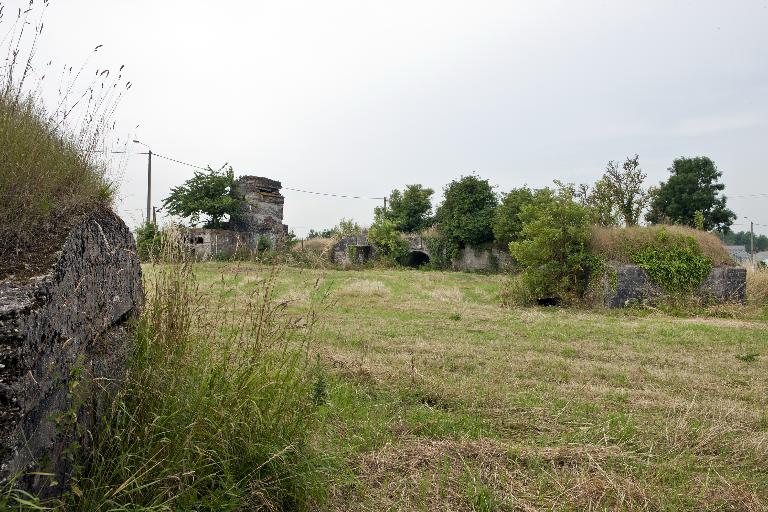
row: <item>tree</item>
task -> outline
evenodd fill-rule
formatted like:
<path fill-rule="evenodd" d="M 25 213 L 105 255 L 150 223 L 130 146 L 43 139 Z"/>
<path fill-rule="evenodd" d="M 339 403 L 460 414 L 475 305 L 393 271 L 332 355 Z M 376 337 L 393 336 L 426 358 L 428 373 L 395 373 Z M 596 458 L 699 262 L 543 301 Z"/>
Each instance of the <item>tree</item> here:
<path fill-rule="evenodd" d="M 332 230 L 333 235 L 343 238 L 358 236 L 362 233 L 362 228 L 352 219 L 341 218 L 337 226 L 336 225 Z"/>
<path fill-rule="evenodd" d="M 494 237 L 492 225 L 496 208 L 498 204 L 498 199 L 492 187 L 487 180 L 471 175 L 453 181 L 444 188 L 444 201 L 438 208 L 436 214 L 436 220 L 442 235 L 449 244 L 449 257 L 455 256 L 459 249 L 467 245 L 478 245 L 488 242 L 493 241 Z"/>
<path fill-rule="evenodd" d="M 600 178 L 594 185 L 591 190 L 588 185 L 584 184 L 580 185 L 575 197 L 579 199 L 582 205 L 590 209 L 592 223 L 605 226 L 615 226 L 619 225 L 619 215 L 609 181 L 604 178 Z"/>
<path fill-rule="evenodd" d="M 639 165 L 639 154 L 632 157 L 628 157 L 620 168 L 616 161 L 609 161 L 604 175 L 601 180 L 607 194 L 612 200 L 619 215 L 626 226 L 636 226 L 639 222 L 641 213 L 648 204 L 649 196 L 642 186 L 646 176 L 642 171 Z"/>
<path fill-rule="evenodd" d="M 425 188 L 419 184 L 407 185 L 403 191 L 393 189 L 388 200 L 389 204 L 387 210 L 377 206 L 375 212 L 377 217 L 381 215 L 392 222 L 397 230 L 401 232 L 418 232 L 431 226 L 433 222 L 431 196 L 435 193 L 431 188 Z"/>
<path fill-rule="evenodd" d="M 544 188 L 538 200 L 524 206 L 520 214 L 523 225 L 520 239 L 509 244 L 510 253 L 520 265 L 524 267 L 523 282 L 535 298 L 565 298 L 569 296 L 581 297 L 586 290 L 588 274 L 592 260 L 587 246 L 590 235 L 590 212 L 589 208 L 575 201 L 573 188 L 563 186 L 556 192 Z"/>
<path fill-rule="evenodd" d="M 526 186 L 513 189 L 503 196 L 501 201 L 495 213 L 493 224 L 493 231 L 496 241 L 505 246 L 508 246 L 510 242 L 518 240 L 522 230 L 522 222 L 520 215 L 523 207 L 536 201 L 541 195 L 542 191 L 533 191 Z"/>
<path fill-rule="evenodd" d="M 221 227 L 223 218 L 236 216 L 241 209 L 242 201 L 234 197 L 231 192 L 235 182 L 233 169 L 215 171 L 209 167 L 204 171 L 195 171 L 194 176 L 182 185 L 171 189 L 170 195 L 163 200 L 163 206 L 169 214 L 188 219 L 194 225 L 199 224 L 201 215 L 206 215 L 208 219 L 204 226 L 211 228 Z"/>
<path fill-rule="evenodd" d="M 646 217 L 647 221 L 653 223 L 674 223 L 692 226 L 696 226 L 696 212 L 700 211 L 703 216 L 703 227 L 707 230 L 727 231 L 737 215 L 726 207 L 726 197 L 719 195 L 726 186 L 718 181 L 723 176 L 712 160 L 706 157 L 684 158 L 675 159 L 672 167 L 668 169 L 671 175 L 667 181 L 662 183 L 652 192 L 651 208 Z"/>

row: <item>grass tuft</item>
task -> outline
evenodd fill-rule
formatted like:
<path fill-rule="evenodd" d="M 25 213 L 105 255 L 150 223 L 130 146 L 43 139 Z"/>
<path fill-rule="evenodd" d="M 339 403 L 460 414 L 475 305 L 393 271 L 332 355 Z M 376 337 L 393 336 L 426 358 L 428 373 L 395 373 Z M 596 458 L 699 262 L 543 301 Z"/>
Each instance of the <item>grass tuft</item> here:
<path fill-rule="evenodd" d="M 201 293 L 191 264 L 184 262 L 147 268 L 145 285 L 148 292 L 146 309 L 137 326 L 137 345 L 124 385 L 109 409 L 88 468 L 75 481 L 78 492 L 69 495 L 71 510 L 306 510 L 321 500 L 323 491 L 318 482 L 323 460 L 308 446 L 318 401 L 317 378 L 313 378 L 307 355 L 314 315 L 311 309 L 301 316 L 286 314 L 286 303 L 273 298 L 276 271 L 265 269 L 258 281 L 250 282 L 248 291 L 239 290 L 236 305 L 229 302 L 231 294 L 224 291 L 213 296 Z M 220 285 L 236 291 L 240 275 L 221 276 Z"/>

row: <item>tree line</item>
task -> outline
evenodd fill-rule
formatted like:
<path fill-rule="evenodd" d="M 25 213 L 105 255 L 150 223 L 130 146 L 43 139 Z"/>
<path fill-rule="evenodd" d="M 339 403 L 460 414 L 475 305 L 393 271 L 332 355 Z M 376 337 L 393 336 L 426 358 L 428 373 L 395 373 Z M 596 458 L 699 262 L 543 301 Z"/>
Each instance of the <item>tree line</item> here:
<path fill-rule="evenodd" d="M 387 208 L 377 206 L 368 237 L 395 258 L 405 248 L 394 241 L 397 233 L 421 232 L 432 227 L 436 228 L 439 247 L 450 258 L 465 246 L 477 246 L 494 242 L 506 247 L 519 240 L 524 233 L 526 210 L 539 210 L 554 202 L 566 200 L 579 206 L 590 224 L 631 227 L 639 224 L 643 218 L 648 224 L 678 224 L 729 236 L 730 228 L 737 215 L 726 206 L 722 173 L 708 157 L 676 158 L 669 169 L 669 178 L 656 186 L 646 187 L 646 174 L 641 168 L 638 154 L 621 161 L 609 161 L 602 176 L 593 184 L 565 184 L 555 180 L 555 187 L 536 189 L 523 186 L 499 195 L 489 181 L 476 175 L 462 176 L 445 186 L 443 202 L 433 212 L 432 199 L 434 191 L 419 184 L 408 185 L 402 190 L 395 190 L 389 195 Z"/>

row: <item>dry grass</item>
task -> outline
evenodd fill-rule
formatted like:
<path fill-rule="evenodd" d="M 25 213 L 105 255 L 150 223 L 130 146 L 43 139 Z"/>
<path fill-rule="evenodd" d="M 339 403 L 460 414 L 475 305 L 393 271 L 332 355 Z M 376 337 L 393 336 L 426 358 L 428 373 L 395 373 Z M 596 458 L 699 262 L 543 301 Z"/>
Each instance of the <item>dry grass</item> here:
<path fill-rule="evenodd" d="M 296 244 L 293 248 L 294 251 L 302 250 L 317 251 L 323 253 L 327 252 L 332 249 L 333 246 L 337 240 L 333 238 L 312 238 Z"/>
<path fill-rule="evenodd" d="M 387 297 L 391 295 L 390 291 L 384 283 L 380 281 L 364 280 L 355 280 L 345 285 L 338 291 L 338 295 L 346 297 Z"/>
<path fill-rule="evenodd" d="M 734 264 L 732 257 L 721 241 L 714 234 L 683 226 L 655 226 L 623 228 L 616 228 L 597 226 L 592 227 L 590 242 L 591 249 L 596 253 L 606 256 L 608 259 L 625 263 L 630 263 L 626 250 L 627 247 L 637 247 L 652 244 L 660 231 L 664 230 L 673 235 L 680 235 L 688 237 L 692 237 L 696 240 L 704 255 L 709 258 L 714 266 Z"/>
<path fill-rule="evenodd" d="M 756 269 L 748 269 L 747 276 L 747 300 L 752 304 L 761 306 L 768 304 L 768 269 L 762 268 Z"/>

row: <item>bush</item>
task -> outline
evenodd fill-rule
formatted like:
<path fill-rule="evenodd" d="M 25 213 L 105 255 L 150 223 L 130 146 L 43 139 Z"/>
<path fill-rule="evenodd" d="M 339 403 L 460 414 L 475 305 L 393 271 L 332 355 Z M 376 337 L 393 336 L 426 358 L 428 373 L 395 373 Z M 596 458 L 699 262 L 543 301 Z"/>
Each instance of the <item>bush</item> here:
<path fill-rule="evenodd" d="M 156 223 L 150 222 L 145 222 L 135 230 L 135 235 L 137 247 L 137 252 L 140 260 L 144 262 L 158 259 L 160 254 L 162 245 L 162 233 Z"/>
<path fill-rule="evenodd" d="M 480 245 L 484 243 L 493 241 L 494 237 L 492 224 L 498 200 L 489 182 L 476 176 L 464 176 L 446 186 L 444 190 L 444 200 L 437 210 L 436 219 L 441 234 L 445 239 L 448 249 L 447 257 L 452 258 L 456 256 L 461 248 L 467 245 Z"/>
<path fill-rule="evenodd" d="M 86 470 L 75 479 L 69 510 L 304 510 L 317 503 L 323 492 L 317 474 L 318 458 L 308 446 L 317 410 L 312 402 L 312 378 L 306 350 L 314 318 L 313 307 L 302 320 L 287 316 L 285 303 L 271 299 L 276 273 L 266 274 L 252 293 L 231 298 L 232 293 L 200 294 L 190 265 L 183 262 L 151 269 L 146 277 L 147 300 L 145 311 L 137 326 L 136 346 L 123 387 L 110 406 Z"/>
<path fill-rule="evenodd" d="M 523 224 L 520 240 L 510 243 L 510 252 L 520 265 L 524 267 L 522 280 L 534 298 L 581 298 L 586 290 L 588 276 L 593 260 L 588 250 L 590 212 L 588 208 L 573 201 L 573 190 L 562 186 L 557 193 L 545 190 L 540 193 L 539 200 L 523 207 L 520 214 L 520 218 Z"/>
<path fill-rule="evenodd" d="M 393 261 L 397 261 L 403 259 L 409 253 L 409 246 L 407 241 L 401 235 L 393 221 L 379 216 L 374 223 L 368 230 L 368 239 L 375 249 L 384 256 Z"/>
<path fill-rule="evenodd" d="M 653 282 L 669 293 L 685 295 L 693 292 L 706 278 L 711 269 L 711 262 L 702 252 L 695 239 L 687 236 L 670 234 L 665 230 L 660 230 L 653 243 L 638 247 L 629 247 L 625 250 L 630 254 L 632 262 L 645 270 Z"/>

